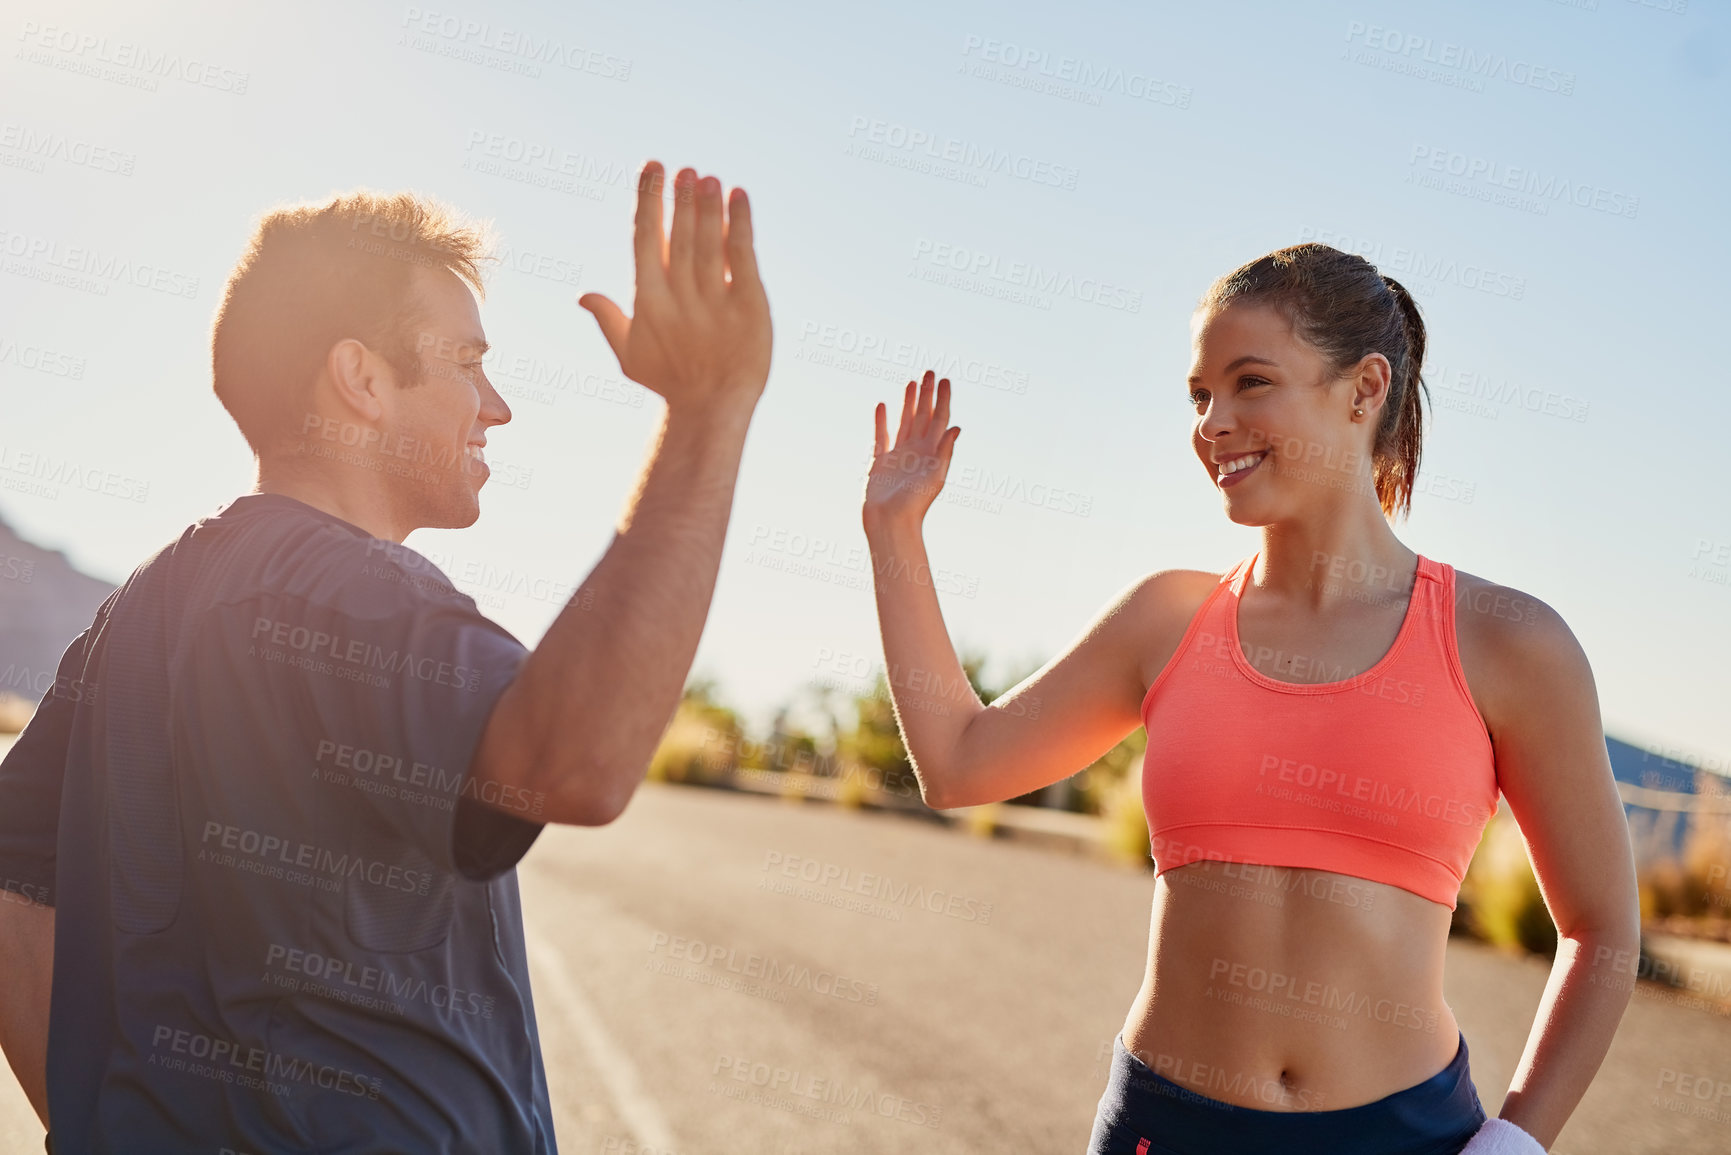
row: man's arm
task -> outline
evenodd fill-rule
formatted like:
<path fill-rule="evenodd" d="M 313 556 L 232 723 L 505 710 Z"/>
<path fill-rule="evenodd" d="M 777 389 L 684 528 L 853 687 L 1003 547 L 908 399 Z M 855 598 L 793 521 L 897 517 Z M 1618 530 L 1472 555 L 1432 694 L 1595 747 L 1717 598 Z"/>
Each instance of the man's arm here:
<path fill-rule="evenodd" d="M 5 975 L 5 994 L 0 999 L 0 1042 L 14 1073 L 45 1128 L 48 1124 L 46 1061 L 54 940 L 54 908 L 19 899 L 10 891 L 0 899 L 0 974 Z"/>
<path fill-rule="evenodd" d="M 771 332 L 768 304 L 755 265 L 749 205 L 743 191 L 735 188 L 724 223 L 720 182 L 682 170 L 676 181 L 671 237 L 662 236 L 661 167 L 652 160 L 643 170 L 635 222 L 636 313 L 629 318 L 607 298 L 589 293 L 580 302 L 593 312 L 626 375 L 664 396 L 667 404 L 651 457 L 617 527 L 613 543 L 497 702 L 471 766 L 474 777 L 544 794 L 546 821 L 602 825 L 623 812 L 677 706 L 711 603 L 745 436 L 769 369 Z"/>
<path fill-rule="evenodd" d="M 118 589 L 98 610 L 93 625 L 68 644 L 58 666 L 55 681 L 0 764 L 0 977 L 0 1044 L 22 1088 L 46 1128 L 49 1118 L 46 1077 L 55 926 L 54 892 L 60 806 L 68 750 L 79 703 L 93 701 L 98 687 L 86 679 L 87 641 L 95 637 L 119 593 Z"/>

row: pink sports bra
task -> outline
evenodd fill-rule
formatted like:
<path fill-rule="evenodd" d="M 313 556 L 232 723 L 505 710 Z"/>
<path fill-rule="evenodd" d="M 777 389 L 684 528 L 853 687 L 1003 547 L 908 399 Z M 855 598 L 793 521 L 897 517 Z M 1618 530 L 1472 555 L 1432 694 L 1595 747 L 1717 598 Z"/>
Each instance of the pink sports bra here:
<path fill-rule="evenodd" d="M 1454 909 L 1459 886 L 1499 795 L 1493 748 L 1460 666 L 1455 633 L 1454 569 L 1421 556 L 1405 617 L 1390 650 L 1370 668 L 1346 680 L 1312 684 L 1285 683 L 1256 671 L 1240 648 L 1236 611 L 1257 557 L 1254 553 L 1226 574 L 1195 615 L 1176 652 L 1150 687 L 1141 710 L 1148 737 L 1143 767 L 1143 797 L 1157 873 L 1202 859 L 1325 870 L 1392 884 Z"/>

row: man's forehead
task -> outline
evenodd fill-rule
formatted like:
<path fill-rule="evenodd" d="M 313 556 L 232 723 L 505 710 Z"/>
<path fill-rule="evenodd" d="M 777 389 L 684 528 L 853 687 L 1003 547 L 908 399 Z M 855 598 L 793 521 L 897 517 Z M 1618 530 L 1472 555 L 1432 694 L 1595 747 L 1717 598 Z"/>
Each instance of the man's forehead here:
<path fill-rule="evenodd" d="M 462 309 L 474 313 L 478 311 L 475 295 L 470 285 L 449 268 L 417 266 L 411 279 L 412 291 L 424 302 L 430 304 L 436 303 L 454 309 Z"/>
<path fill-rule="evenodd" d="M 440 268 L 432 269 L 418 268 L 412 290 L 423 329 L 436 332 L 442 339 L 467 348 L 485 350 L 488 346 L 479 315 L 478 304 L 470 287 L 452 271 Z"/>

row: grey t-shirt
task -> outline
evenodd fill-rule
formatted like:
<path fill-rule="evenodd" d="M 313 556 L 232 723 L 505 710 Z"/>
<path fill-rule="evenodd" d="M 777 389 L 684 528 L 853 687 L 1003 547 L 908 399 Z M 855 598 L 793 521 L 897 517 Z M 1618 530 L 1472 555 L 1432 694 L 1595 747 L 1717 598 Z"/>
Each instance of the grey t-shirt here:
<path fill-rule="evenodd" d="M 194 525 L 130 576 L 65 653 L 56 683 L 0 768 L 0 869 L 9 899 L 54 906 L 56 939 L 48 1060 L 51 1131 L 57 1155 L 313 1151 L 336 1154 L 556 1152 L 528 976 L 515 866 L 542 829 L 539 798 L 474 781 L 468 767 L 492 708 L 527 652 L 420 555 L 283 495 L 245 494 Z"/>

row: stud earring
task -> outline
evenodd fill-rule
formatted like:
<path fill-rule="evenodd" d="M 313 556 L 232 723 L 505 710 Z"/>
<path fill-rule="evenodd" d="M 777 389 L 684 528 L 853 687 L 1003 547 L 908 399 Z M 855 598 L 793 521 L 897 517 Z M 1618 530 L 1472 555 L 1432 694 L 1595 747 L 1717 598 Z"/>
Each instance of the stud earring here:
<path fill-rule="evenodd" d="M 1364 411 L 1360 408 L 1355 408 L 1353 412 L 1355 416 L 1362 416 Z"/>

